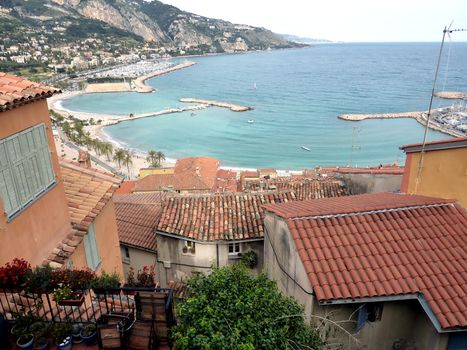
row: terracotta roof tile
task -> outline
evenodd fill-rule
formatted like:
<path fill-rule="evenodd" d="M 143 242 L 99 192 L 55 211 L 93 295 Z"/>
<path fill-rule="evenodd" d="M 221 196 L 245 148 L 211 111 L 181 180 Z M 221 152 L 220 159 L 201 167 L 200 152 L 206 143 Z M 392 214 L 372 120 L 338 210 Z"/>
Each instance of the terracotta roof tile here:
<path fill-rule="evenodd" d="M 86 230 L 93 220 L 100 212 L 107 202 L 111 199 L 112 195 L 118 187 L 122 180 L 116 177 L 111 174 L 102 172 L 95 169 L 84 168 L 74 163 L 62 161 L 60 165 L 66 195 L 68 200 L 70 213 L 72 224 L 79 225 L 81 230 Z"/>
<path fill-rule="evenodd" d="M 425 143 L 425 146 L 436 145 L 440 145 L 440 146 L 444 145 L 448 145 L 454 143 L 458 143 L 462 142 L 467 141 L 467 136 L 462 136 L 464 137 L 459 137 L 434 141 Z M 400 149 L 405 150 L 409 148 L 415 148 L 420 147 L 424 144 L 422 143 L 417 143 L 413 144 L 409 144 L 401 146 Z"/>
<path fill-rule="evenodd" d="M 36 100 L 44 99 L 49 97 L 56 93 L 62 92 L 60 90 L 40 84 L 29 81 L 21 77 L 1 72 L 0 73 L 0 112 L 8 110 Z"/>
<path fill-rule="evenodd" d="M 262 208 L 265 203 L 280 203 L 295 200 L 295 194 L 289 190 L 282 192 L 269 192 L 254 194 L 214 194 L 171 197 L 164 201 L 162 215 L 157 227 L 158 231 L 191 238 L 196 240 L 205 241 L 232 240 L 240 240 L 258 238 L 263 238 L 264 234 L 263 221 L 264 214 Z"/>
<path fill-rule="evenodd" d="M 330 301 L 342 298 L 364 298 L 421 293 L 435 314 L 443 329 L 467 327 L 466 312 L 467 278 L 467 253 L 465 247 L 467 240 L 467 215 L 462 208 L 448 200 L 420 196 L 382 193 L 310 201 L 286 203 L 264 206 L 267 210 L 285 218 L 297 248 L 306 247 L 298 252 L 319 301 Z M 339 255 L 329 254 L 334 244 L 338 246 Z M 331 266 L 330 271 L 323 270 L 326 265 Z M 335 234 L 337 227 L 341 227 L 340 234 Z M 327 285 L 333 286 L 328 290 Z"/>

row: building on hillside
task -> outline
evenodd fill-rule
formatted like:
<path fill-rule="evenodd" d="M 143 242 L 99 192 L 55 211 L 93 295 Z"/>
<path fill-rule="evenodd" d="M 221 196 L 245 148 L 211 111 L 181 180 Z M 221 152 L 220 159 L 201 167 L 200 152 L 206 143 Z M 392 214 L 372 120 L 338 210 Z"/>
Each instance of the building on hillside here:
<path fill-rule="evenodd" d="M 49 259 L 53 261 L 62 257 L 66 254 L 70 254 L 67 266 L 80 268 L 88 267 L 94 271 L 118 272 L 123 277 L 123 273 L 114 204 L 111 198 L 123 179 L 114 176 L 114 175 L 63 160 L 60 164 L 65 193 L 68 200 L 68 206 L 72 225 L 76 232 L 75 239 L 76 243 L 71 240 L 62 242 L 53 253 L 54 258 Z M 75 245 L 82 236 L 82 244 Z"/>
<path fill-rule="evenodd" d="M 258 273 L 263 267 L 263 212 L 262 208 L 263 204 L 287 202 L 295 200 L 295 194 L 289 190 L 282 192 L 272 192 L 257 194 L 217 194 L 170 197 L 164 201 L 161 217 L 157 227 L 157 270 L 161 285 L 166 287 L 170 280 L 179 281 L 184 281 L 196 273 L 208 273 L 213 266 L 219 267 L 238 262 L 241 257 L 246 254 L 256 256 L 257 262 L 253 267 Z"/>
<path fill-rule="evenodd" d="M 89 267 L 98 271 L 104 268 L 110 272 L 122 272 L 120 253 L 119 249 L 112 249 L 112 241 L 118 243 L 115 216 L 112 205 L 106 205 L 113 191 L 118 185 L 119 181 L 111 176 L 105 181 L 91 169 L 87 169 L 71 164 L 59 164 L 56 152 L 46 98 L 60 91 L 8 74 L 0 73 L 0 214 L 0 265 L 15 258 L 24 258 L 34 265 L 49 264 L 54 267 Z"/>
<path fill-rule="evenodd" d="M 422 153 L 422 143 L 402 146 L 401 148 L 406 154 L 406 162 L 401 191 L 407 193 L 441 197 L 442 198 L 455 198 L 465 207 L 467 207 L 467 137 L 460 137 L 445 140 L 430 142 L 426 143 Z"/>
<path fill-rule="evenodd" d="M 173 174 L 175 168 L 173 167 L 160 167 L 154 168 L 150 167 L 152 168 L 141 168 L 139 171 L 139 178 L 143 178 L 149 175 L 171 174 Z"/>
<path fill-rule="evenodd" d="M 124 273 L 126 277 L 131 266 L 136 271 L 140 270 L 145 266 L 156 266 L 157 249 L 156 228 L 161 214 L 162 208 L 161 204 L 166 195 L 162 193 L 128 194 L 121 195 L 117 194 L 113 198 L 116 212 L 118 232 L 119 236 Z"/>
<path fill-rule="evenodd" d="M 268 179 L 248 182 L 245 186 L 244 191 L 249 192 L 254 192 L 268 190 L 293 190 L 297 196 L 297 200 L 301 200 L 323 198 L 336 197 L 348 195 L 350 194 L 346 187 L 344 186 L 342 181 L 333 179 L 317 179 L 301 178 L 297 180 L 289 177 L 279 177 L 272 179 Z"/>
<path fill-rule="evenodd" d="M 265 264 L 269 277 L 277 282 L 281 291 L 296 298 L 305 308 L 306 316 L 315 321 L 320 316 L 339 323 L 348 333 L 340 332 L 328 324 L 336 333 L 331 332 L 330 342 L 347 346 L 351 349 L 363 348 L 374 349 L 422 349 L 431 350 L 458 349 L 455 344 L 467 344 L 467 322 L 466 318 L 467 292 L 467 253 L 465 243 L 467 239 L 467 216 L 463 208 L 449 200 L 421 196 L 389 193 L 376 193 L 336 198 L 330 198 L 270 205 L 265 205 Z"/>
<path fill-rule="evenodd" d="M 352 194 L 358 194 L 380 192 L 399 192 L 401 188 L 402 179 L 405 168 L 397 165 L 381 165 L 374 167 L 359 168 L 345 167 L 339 167 L 334 169 L 333 172 L 334 177 L 342 181 Z"/>
<path fill-rule="evenodd" d="M 219 161 L 213 158 L 203 157 L 197 157 L 193 158 L 186 158 L 178 160 L 172 172 L 166 172 L 147 175 L 136 182 L 134 192 L 174 192 L 183 194 L 192 193 L 207 193 L 216 191 L 216 177 L 219 165 Z"/>

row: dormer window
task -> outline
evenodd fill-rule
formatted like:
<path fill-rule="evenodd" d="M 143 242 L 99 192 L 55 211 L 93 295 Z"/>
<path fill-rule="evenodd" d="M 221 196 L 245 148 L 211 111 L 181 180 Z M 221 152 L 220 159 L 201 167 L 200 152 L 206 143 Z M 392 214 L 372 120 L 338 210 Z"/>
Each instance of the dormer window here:
<path fill-rule="evenodd" d="M 4 139 L 0 140 L 0 196 L 3 203 L 6 215 L 10 219 L 17 214 L 27 206 L 32 203 L 55 183 L 55 175 L 53 170 L 47 135 L 44 124 L 40 124 L 8 137 Z"/>

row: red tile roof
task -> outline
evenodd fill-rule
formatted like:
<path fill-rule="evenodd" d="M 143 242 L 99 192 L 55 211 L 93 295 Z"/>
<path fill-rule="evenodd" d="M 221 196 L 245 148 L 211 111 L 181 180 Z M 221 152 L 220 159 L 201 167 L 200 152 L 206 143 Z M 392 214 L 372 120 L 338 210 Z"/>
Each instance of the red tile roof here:
<path fill-rule="evenodd" d="M 236 240 L 264 238 L 263 220 L 264 216 L 262 205 L 269 203 L 280 203 L 295 200 L 295 195 L 290 191 L 284 192 L 268 192 L 257 194 L 224 194 L 192 195 L 169 198 L 164 202 L 162 215 L 157 227 L 158 231 L 181 236 L 201 241 Z"/>
<path fill-rule="evenodd" d="M 220 162 L 216 159 L 207 157 L 193 157 L 187 158 L 179 159 L 176 163 L 174 170 L 174 174 L 179 175 L 198 177 L 201 182 L 205 184 L 208 189 L 214 189 L 215 186 L 216 176 Z"/>
<path fill-rule="evenodd" d="M 136 185 L 137 181 L 125 180 L 127 181 L 123 181 L 120 186 L 115 192 L 117 194 L 127 194 L 132 193 Z"/>
<path fill-rule="evenodd" d="M 65 193 L 68 200 L 68 205 L 71 221 L 73 228 L 70 227 L 70 233 L 58 245 L 43 262 L 44 265 L 51 264 L 55 267 L 61 267 L 81 243 L 84 236 L 87 232 L 88 227 L 99 214 L 104 207 L 111 198 L 113 193 L 121 181 L 121 179 L 109 174 L 94 169 L 84 168 L 74 163 L 63 161 L 60 164 Z"/>
<path fill-rule="evenodd" d="M 158 204 L 162 202 L 167 196 L 167 194 L 162 192 L 154 192 L 150 193 L 141 193 L 121 194 L 117 194 L 116 192 L 112 198 L 115 203 L 123 203 L 146 204 Z"/>
<path fill-rule="evenodd" d="M 260 181 L 248 182 L 245 186 L 245 190 L 256 191 L 260 189 L 291 190 L 295 192 L 297 200 L 314 199 L 320 198 L 337 197 L 349 195 L 349 192 L 342 182 L 337 180 L 298 179 L 298 180 L 287 177 L 279 177 L 266 181 L 262 180 Z"/>
<path fill-rule="evenodd" d="M 0 72 L 0 112 L 4 111 L 38 100 L 44 99 L 49 97 L 56 93 L 62 92 L 60 90 L 40 84 L 32 82 L 20 77 L 2 72 Z"/>
<path fill-rule="evenodd" d="M 467 141 L 467 136 L 463 136 L 465 137 L 459 137 L 434 141 L 425 143 L 425 146 L 436 145 L 447 145 L 455 143 L 459 143 L 462 142 Z M 401 146 L 400 149 L 405 150 L 408 148 L 419 147 L 420 147 L 424 144 L 422 143 L 417 143 L 413 144 L 409 144 Z"/>
<path fill-rule="evenodd" d="M 119 202 L 115 202 L 115 208 L 119 238 L 120 242 L 123 244 L 156 252 L 157 247 L 157 242 L 155 230 L 161 214 L 161 204 L 142 204 Z"/>
<path fill-rule="evenodd" d="M 84 168 L 74 163 L 61 161 L 61 171 L 70 213 L 71 220 L 76 229 L 82 229 L 86 231 L 88 226 L 93 222 L 110 199 L 115 191 L 119 186 L 122 180 L 114 175 L 90 168 Z"/>
<path fill-rule="evenodd" d="M 133 192 L 167 191 L 211 191 L 212 187 L 204 182 L 199 177 L 189 174 L 151 174 L 137 181 Z"/>
<path fill-rule="evenodd" d="M 217 170 L 216 181 L 215 188 L 216 186 L 216 192 L 222 193 L 225 192 L 236 192 L 238 184 L 236 179 L 237 177 L 237 173 L 233 171 L 222 169 Z"/>
<path fill-rule="evenodd" d="M 267 210 L 285 218 L 317 299 L 323 302 L 421 293 L 443 329 L 467 327 L 467 254 L 466 250 L 467 234 L 467 215 L 461 207 L 447 200 L 419 196 L 384 193 L 377 193 L 334 199 L 324 199 L 265 206 Z"/>

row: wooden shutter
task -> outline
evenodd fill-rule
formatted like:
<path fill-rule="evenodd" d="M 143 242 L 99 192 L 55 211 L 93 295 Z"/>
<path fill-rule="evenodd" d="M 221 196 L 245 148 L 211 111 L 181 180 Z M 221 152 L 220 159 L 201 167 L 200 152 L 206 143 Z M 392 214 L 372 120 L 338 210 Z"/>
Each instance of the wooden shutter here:
<path fill-rule="evenodd" d="M 16 212 L 20 209 L 20 201 L 16 192 L 12 174 L 7 156 L 6 145 L 4 141 L 0 141 L 0 196 L 3 202 L 5 212 L 9 215 Z"/>
<path fill-rule="evenodd" d="M 88 266 L 93 270 L 97 268 L 100 263 L 100 259 L 98 249 L 96 236 L 94 226 L 95 225 L 91 224 L 88 229 L 87 233 L 84 237 L 84 243 L 86 258 Z"/>

